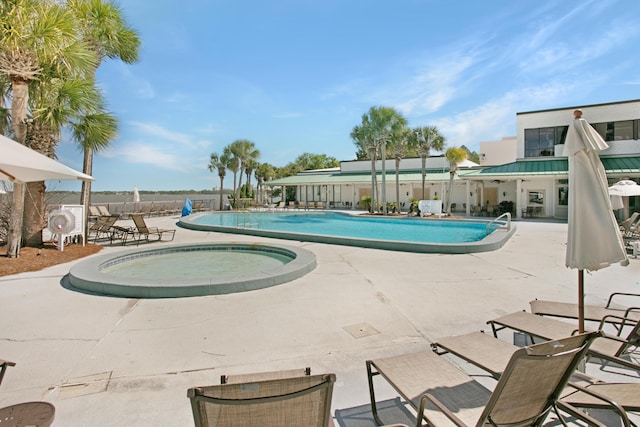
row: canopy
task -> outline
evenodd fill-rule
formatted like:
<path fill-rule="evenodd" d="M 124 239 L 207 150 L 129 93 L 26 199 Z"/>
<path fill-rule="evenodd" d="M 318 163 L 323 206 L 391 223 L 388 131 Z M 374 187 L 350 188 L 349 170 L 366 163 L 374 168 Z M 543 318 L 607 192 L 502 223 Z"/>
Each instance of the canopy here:
<path fill-rule="evenodd" d="M 0 180 L 5 180 L 24 183 L 51 180 L 94 180 L 94 178 L 70 168 L 17 142 L 0 134 Z"/>
<path fill-rule="evenodd" d="M 623 197 L 636 196 L 640 196 L 640 185 L 633 181 L 629 180 L 623 180 L 617 182 L 613 185 L 609 187 L 609 194 L 612 196 L 619 196 Z"/>

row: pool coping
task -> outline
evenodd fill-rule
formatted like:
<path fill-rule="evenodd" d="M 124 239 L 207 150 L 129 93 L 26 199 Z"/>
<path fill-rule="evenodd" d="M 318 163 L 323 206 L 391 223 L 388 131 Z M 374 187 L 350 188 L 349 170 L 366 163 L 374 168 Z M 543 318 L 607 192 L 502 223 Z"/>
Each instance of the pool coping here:
<path fill-rule="evenodd" d="M 475 253 L 493 251 L 501 248 L 515 232 L 517 228 L 512 221 L 509 227 L 500 227 L 483 239 L 475 242 L 453 243 L 434 243 L 412 242 L 392 240 L 381 240 L 336 236 L 268 230 L 246 227 L 235 227 L 201 224 L 194 222 L 197 218 L 211 214 L 233 214 L 239 212 L 204 212 L 187 216 L 180 219 L 177 225 L 183 228 L 200 231 L 210 231 L 257 236 L 280 239 L 360 247 L 395 251 L 421 253 L 460 254 Z M 376 216 L 376 219 L 395 219 L 425 221 L 454 221 L 484 223 L 489 224 L 489 220 L 438 218 L 404 218 Z M 340 212 L 345 215 L 356 216 L 355 214 Z M 499 221 L 498 225 L 504 225 L 507 221 Z M 251 213 L 259 214 L 262 212 L 258 211 Z M 306 213 L 295 211 L 296 214 Z M 321 213 L 312 211 L 307 213 Z"/>
<path fill-rule="evenodd" d="M 131 249 L 94 256 L 73 265 L 66 277 L 70 286 L 76 289 L 106 296 L 133 298 L 171 298 L 227 294 L 262 289 L 291 281 L 301 277 L 314 270 L 317 264 L 315 254 L 305 249 L 280 244 L 246 243 L 227 242 L 218 243 L 174 244 L 151 248 L 147 247 Z M 152 255 L 181 250 L 190 251 L 204 250 L 213 246 L 221 249 L 255 249 L 256 247 L 274 249 L 291 255 L 293 259 L 279 268 L 243 274 L 233 277 L 186 279 L 180 285 L 174 280 L 131 278 L 109 275 L 101 272 L 100 267 L 121 258 L 133 257 L 142 254 Z"/>

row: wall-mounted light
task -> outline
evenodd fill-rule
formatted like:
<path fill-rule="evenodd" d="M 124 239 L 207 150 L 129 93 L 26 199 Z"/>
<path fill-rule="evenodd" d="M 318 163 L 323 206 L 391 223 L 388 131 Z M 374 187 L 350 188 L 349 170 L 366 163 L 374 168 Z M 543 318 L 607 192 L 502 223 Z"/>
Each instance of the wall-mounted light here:
<path fill-rule="evenodd" d="M 474 196 L 473 195 L 473 192 L 470 192 L 470 197 Z"/>
<path fill-rule="evenodd" d="M 409 192 L 406 192 L 406 196 L 409 196 Z"/>
<path fill-rule="evenodd" d="M 503 192 L 503 197 L 506 197 L 506 192 Z"/>

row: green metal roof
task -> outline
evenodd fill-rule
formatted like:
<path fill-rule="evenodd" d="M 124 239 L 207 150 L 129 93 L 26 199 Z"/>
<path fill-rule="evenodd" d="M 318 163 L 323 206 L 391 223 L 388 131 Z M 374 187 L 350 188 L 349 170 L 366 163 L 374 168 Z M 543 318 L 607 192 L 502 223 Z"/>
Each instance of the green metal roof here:
<path fill-rule="evenodd" d="M 456 180 L 463 179 L 481 180 L 501 177 L 536 176 L 568 176 L 568 160 L 564 158 L 521 160 L 503 165 L 481 168 L 459 169 L 456 175 Z M 367 183 L 371 181 L 370 173 L 366 172 L 356 173 L 349 173 L 332 172 L 332 173 L 302 174 L 269 181 L 268 185 L 310 185 L 358 183 Z M 620 174 L 640 174 L 640 156 L 627 156 L 623 157 L 601 157 L 602 162 L 607 174 L 613 175 Z M 449 170 L 427 170 L 425 179 L 430 182 L 449 181 Z M 399 176 L 399 182 L 421 182 L 421 171 L 400 171 Z M 388 181 L 395 181 L 395 170 L 387 170 L 386 176 Z M 382 174 L 378 172 L 379 178 Z"/>
<path fill-rule="evenodd" d="M 336 173 L 300 174 L 293 176 L 273 180 L 268 182 L 268 185 L 309 185 L 359 183 L 367 183 L 371 182 L 371 174 L 366 171 L 361 173 Z M 442 171 L 426 170 L 425 181 L 449 181 L 449 174 L 448 170 Z M 401 171 L 399 174 L 399 182 L 420 182 L 422 178 L 421 172 L 409 171 Z M 386 170 L 386 180 L 395 182 L 395 170 Z M 468 171 L 459 169 L 456 179 L 459 179 L 458 175 L 462 175 Z M 377 175 L 379 180 L 382 174 L 378 170 Z"/>

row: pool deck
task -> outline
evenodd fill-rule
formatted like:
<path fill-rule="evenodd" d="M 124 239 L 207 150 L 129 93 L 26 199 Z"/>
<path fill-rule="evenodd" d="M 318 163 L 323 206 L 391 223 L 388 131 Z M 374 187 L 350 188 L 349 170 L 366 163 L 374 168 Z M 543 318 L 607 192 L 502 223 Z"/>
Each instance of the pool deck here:
<path fill-rule="evenodd" d="M 297 280 L 270 288 L 236 294 L 175 299 L 129 299 L 89 295 L 67 289 L 60 284 L 72 262 L 43 270 L 0 278 L 0 358 L 18 363 L 8 369 L 0 389 L 0 407 L 31 400 L 48 400 L 56 406 L 55 426 L 183 426 L 194 425 L 186 390 L 191 387 L 218 383 L 220 375 L 286 369 L 309 366 L 313 373 L 334 372 L 337 376 L 331 408 L 339 427 L 372 426 L 364 360 L 410 352 L 430 350 L 429 343 L 438 337 L 487 329 L 486 321 L 514 311 L 528 310 L 528 302 L 535 298 L 576 302 L 577 272 L 564 267 L 567 224 L 552 222 L 517 221 L 517 231 L 501 249 L 491 252 L 454 255 L 408 253 L 189 230 L 175 227 L 178 217 L 147 218 L 148 225 L 178 229 L 173 243 L 204 242 L 268 242 L 303 247 L 317 256 L 317 269 Z M 586 303 L 603 304 L 611 291 L 640 292 L 640 259 L 631 258 L 628 268 L 616 265 L 585 276 Z M 392 389 L 377 387 L 377 401 L 388 401 L 382 417 L 400 416 Z M 613 376 L 619 381 L 639 381 L 638 376 Z M 104 252 L 121 251 L 122 246 L 105 247 Z M 406 418 L 385 418 L 390 422 L 409 422 Z M 171 244 L 160 242 L 148 246 Z"/>

